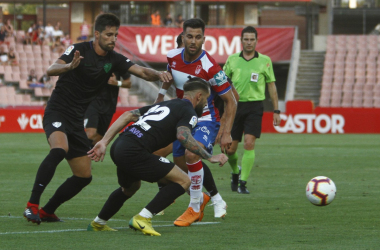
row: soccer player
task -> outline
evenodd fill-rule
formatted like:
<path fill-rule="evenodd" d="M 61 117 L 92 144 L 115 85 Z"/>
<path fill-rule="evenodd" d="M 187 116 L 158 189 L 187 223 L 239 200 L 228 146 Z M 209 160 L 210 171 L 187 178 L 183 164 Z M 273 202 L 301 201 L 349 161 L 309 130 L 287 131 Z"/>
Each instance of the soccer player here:
<path fill-rule="evenodd" d="M 221 68 L 209 54 L 201 48 L 205 40 L 204 32 L 205 30 L 205 23 L 200 19 L 194 18 L 185 21 L 183 25 L 183 31 L 182 40 L 185 48 L 174 49 L 170 51 L 167 56 L 168 62 L 168 71 L 172 73 L 173 78 L 176 89 L 177 97 L 182 98 L 183 94 L 183 86 L 186 81 L 193 77 L 199 77 L 209 82 L 211 88 L 211 92 L 208 101 L 197 126 L 193 131 L 193 135 L 200 145 L 211 153 L 213 149 L 213 145 L 217 137 L 220 138 L 220 143 L 222 152 L 226 152 L 232 140 L 230 133 L 235 115 L 236 109 L 236 102 L 229 83 L 225 74 Z M 194 222 L 202 220 L 204 207 L 210 199 L 210 196 L 202 192 L 203 182 L 205 187 L 210 193 L 212 202 L 214 206 L 214 216 L 220 218 L 226 215 L 227 204 L 222 198 L 217 189 L 209 167 L 203 162 L 199 156 L 184 148 L 177 140 L 173 144 L 173 154 L 174 162 L 185 171 L 187 171 L 191 180 L 190 193 L 190 203 L 188 208 L 173 224 L 184 227 L 189 226 Z M 218 110 L 214 107 L 213 100 L 216 95 L 219 95 L 226 104 L 225 113 L 226 117 L 225 122 L 221 124 L 219 120 Z M 165 93 L 165 89 L 170 84 L 164 83 L 157 99 L 158 102 L 162 101 Z"/>
<path fill-rule="evenodd" d="M 165 158 L 151 153 L 168 145 L 176 139 L 188 150 L 213 163 L 219 163 L 221 167 L 227 160 L 227 156 L 221 154 L 213 156 L 200 146 L 190 133 L 197 123 L 197 117 L 201 115 L 210 93 L 209 84 L 200 78 L 192 78 L 183 85 L 183 98 L 162 102 L 131 111 L 127 111 L 115 121 L 102 139 L 89 152 L 89 156 L 96 161 L 103 160 L 105 155 L 107 146 L 118 132 L 130 122 L 135 121 L 133 125 L 129 126 L 115 141 L 110 150 L 111 157 L 117 168 L 117 174 L 120 187 L 111 194 L 98 215 L 88 226 L 88 231 L 116 231 L 105 224 L 109 219 L 120 210 L 126 200 L 132 197 L 140 187 L 142 180 L 149 182 L 166 182 L 166 186 L 160 189 L 151 202 L 128 222 L 132 229 L 138 230 L 148 235 L 161 236 L 152 226 L 151 218 L 168 206 L 188 189 L 190 185 L 190 179 L 179 167 Z"/>
<path fill-rule="evenodd" d="M 257 32 L 255 28 L 248 26 L 241 31 L 241 40 L 243 47 L 243 51 L 229 56 L 223 68 L 227 75 L 232 81 L 240 97 L 237 111 L 231 134 L 233 139 L 232 145 L 228 150 L 229 163 L 232 169 L 232 174 L 231 187 L 232 191 L 237 191 L 242 194 L 249 194 L 246 184 L 255 159 L 255 152 L 254 150 L 256 138 L 260 138 L 263 112 L 263 101 L 265 98 L 265 89 L 267 84 L 270 97 L 274 108 L 273 119 L 274 126 L 280 125 L 280 110 L 278 110 L 278 99 L 274 73 L 271 60 L 268 56 L 261 54 L 256 51 L 257 38 Z M 241 172 L 240 181 L 239 174 L 237 148 L 242 137 L 244 131 L 244 151 L 242 159 Z"/>
<path fill-rule="evenodd" d="M 118 73 L 115 73 L 110 79 L 101 94 L 94 99 L 90 104 L 86 111 L 85 115 L 84 124 L 86 133 L 91 145 L 95 145 L 98 141 L 102 139 L 110 124 L 114 113 L 115 113 L 119 92 L 119 87 L 127 88 L 131 88 L 131 83 L 130 74 L 126 73 L 122 78 L 124 80 L 120 81 L 120 77 Z"/>
<path fill-rule="evenodd" d="M 27 220 L 38 224 L 42 221 L 55 222 L 61 221 L 54 213 L 61 204 L 71 199 L 92 181 L 91 168 L 91 160 L 87 156 L 90 144 L 83 127 L 84 114 L 89 104 L 104 88 L 114 72 L 118 72 L 122 75 L 128 72 L 149 81 L 160 80 L 164 82 L 173 79 L 168 72 L 160 72 L 133 64 L 128 58 L 113 51 L 117 37 L 120 21 L 115 15 L 107 13 L 97 16 L 95 23 L 95 40 L 76 44 L 69 46 L 59 59 L 48 68 L 47 73 L 51 76 L 60 76 L 45 110 L 43 124 L 47 139 L 50 146 L 50 151 L 39 167 L 33 187 L 31 196 L 23 215 Z M 40 198 L 44 190 L 51 180 L 55 172 L 57 166 L 65 157 L 72 171 L 73 175 L 62 184 L 44 207 L 39 209 Z"/>

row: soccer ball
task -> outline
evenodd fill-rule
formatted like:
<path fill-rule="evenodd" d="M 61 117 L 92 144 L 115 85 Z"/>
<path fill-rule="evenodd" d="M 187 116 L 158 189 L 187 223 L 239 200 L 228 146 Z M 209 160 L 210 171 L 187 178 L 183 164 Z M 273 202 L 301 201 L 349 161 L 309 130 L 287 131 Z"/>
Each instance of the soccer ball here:
<path fill-rule="evenodd" d="M 336 187 L 334 183 L 330 178 L 323 176 L 318 176 L 316 177 L 311 179 L 308 183 L 306 187 L 306 195 L 310 202 L 315 205 L 320 206 L 325 206 L 329 204 L 334 200 L 336 192 Z"/>

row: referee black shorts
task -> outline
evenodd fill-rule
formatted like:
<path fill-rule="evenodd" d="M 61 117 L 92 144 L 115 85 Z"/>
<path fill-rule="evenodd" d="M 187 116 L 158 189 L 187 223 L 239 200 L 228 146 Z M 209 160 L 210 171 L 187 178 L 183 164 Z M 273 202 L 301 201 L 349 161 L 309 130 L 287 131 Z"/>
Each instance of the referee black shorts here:
<path fill-rule="evenodd" d="M 256 137 L 256 138 L 260 138 L 261 134 L 262 122 L 263 111 L 264 109 L 262 101 L 253 101 L 251 102 L 238 102 L 237 112 L 235 118 L 231 132 L 232 139 L 241 142 L 243 133 L 252 135 Z"/>
<path fill-rule="evenodd" d="M 77 157 L 86 156 L 91 147 L 83 126 L 83 122 L 75 121 L 75 119 L 71 119 L 66 117 L 57 111 L 53 112 L 45 112 L 43 119 L 43 126 L 47 139 L 49 138 L 52 133 L 56 131 L 60 131 L 66 134 L 68 140 L 68 144 L 69 150 L 65 157 L 68 160 L 72 159 Z"/>
<path fill-rule="evenodd" d="M 85 128 L 96 128 L 99 135 L 104 136 L 109 127 L 110 124 L 113 116 L 113 113 L 109 112 L 102 114 L 95 108 L 90 105 L 86 111 L 85 115 L 84 124 Z"/>
<path fill-rule="evenodd" d="M 113 161 L 117 167 L 118 182 L 121 187 L 128 188 L 135 182 L 141 180 L 149 182 L 156 182 L 166 176 L 173 168 L 176 165 L 165 158 L 150 153 L 135 140 L 126 136 L 122 133 L 114 142 L 110 150 L 110 154 Z"/>

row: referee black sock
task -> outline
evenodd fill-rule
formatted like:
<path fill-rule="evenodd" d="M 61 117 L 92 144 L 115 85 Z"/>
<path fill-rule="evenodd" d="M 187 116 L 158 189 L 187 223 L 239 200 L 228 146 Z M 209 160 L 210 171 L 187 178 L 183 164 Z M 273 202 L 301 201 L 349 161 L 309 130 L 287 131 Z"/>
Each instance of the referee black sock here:
<path fill-rule="evenodd" d="M 28 202 L 35 204 L 40 204 L 40 198 L 43 192 L 46 187 L 50 182 L 54 175 L 56 169 L 58 165 L 64 158 L 66 154 L 65 150 L 61 148 L 53 148 L 45 158 L 40 165 L 39 169 L 38 169 L 31 196 Z"/>
<path fill-rule="evenodd" d="M 185 193 L 185 190 L 180 184 L 176 183 L 171 183 L 161 188 L 157 194 L 153 199 L 145 208 L 149 211 L 154 215 L 165 209 L 167 207 L 174 202 L 174 200 L 180 196 Z"/>
<path fill-rule="evenodd" d="M 117 189 L 112 193 L 111 194 L 98 215 L 99 218 L 107 221 L 115 215 L 121 208 L 125 202 L 125 201 L 129 199 L 131 197 L 124 194 L 121 187 Z"/>
<path fill-rule="evenodd" d="M 218 193 L 218 189 L 217 188 L 213 177 L 210 168 L 202 161 L 204 173 L 204 176 L 203 185 L 208 192 L 210 193 L 211 197 L 217 194 Z"/>
<path fill-rule="evenodd" d="M 43 208 L 45 212 L 50 214 L 54 214 L 55 210 L 63 203 L 69 200 L 79 193 L 82 189 L 90 183 L 92 179 L 92 177 L 88 178 L 84 178 L 78 177 L 73 175 L 73 176 L 69 178 L 57 189 L 55 193 L 49 201 Z"/>

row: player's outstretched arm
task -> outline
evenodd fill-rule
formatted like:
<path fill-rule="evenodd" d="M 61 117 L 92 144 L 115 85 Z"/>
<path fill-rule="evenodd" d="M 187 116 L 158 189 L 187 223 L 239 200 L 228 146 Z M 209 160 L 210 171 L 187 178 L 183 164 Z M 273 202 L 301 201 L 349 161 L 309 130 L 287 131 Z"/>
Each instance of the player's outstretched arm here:
<path fill-rule="evenodd" d="M 168 89 L 169 89 L 173 82 L 173 80 L 172 80 L 168 82 L 163 82 L 163 83 L 159 92 L 157 98 L 154 103 L 154 104 L 157 103 L 164 101 L 165 95 Z"/>
<path fill-rule="evenodd" d="M 73 59 L 71 63 L 67 63 L 64 61 L 60 59 L 57 59 L 52 65 L 51 64 L 47 70 L 47 75 L 52 76 L 57 76 L 61 74 L 69 71 L 74 69 L 79 66 L 80 62 L 84 57 L 80 56 L 80 52 L 79 51 L 75 51 Z"/>
<path fill-rule="evenodd" d="M 194 138 L 191 133 L 190 129 L 184 126 L 181 126 L 177 128 L 177 138 L 185 148 L 207 160 L 212 163 L 219 163 L 220 166 L 222 166 L 227 162 L 228 158 L 226 155 L 222 154 L 216 155 L 214 156 L 209 153 L 203 148 L 202 148 Z"/>
<path fill-rule="evenodd" d="M 156 81 L 169 82 L 171 79 L 172 81 L 172 76 L 169 72 L 165 71 L 156 71 L 156 70 L 140 66 L 136 64 L 135 64 L 129 68 L 128 71 L 130 73 L 145 80 L 150 81 Z"/>
<path fill-rule="evenodd" d="M 140 111 L 138 110 L 134 110 L 130 111 L 127 111 L 122 114 L 111 126 L 107 131 L 103 138 L 89 151 L 88 152 L 88 156 L 93 160 L 97 162 L 99 161 L 103 161 L 104 157 L 106 153 L 106 149 L 107 145 L 111 142 L 115 135 L 120 131 L 129 123 L 133 121 L 137 121 L 140 116 Z"/>

